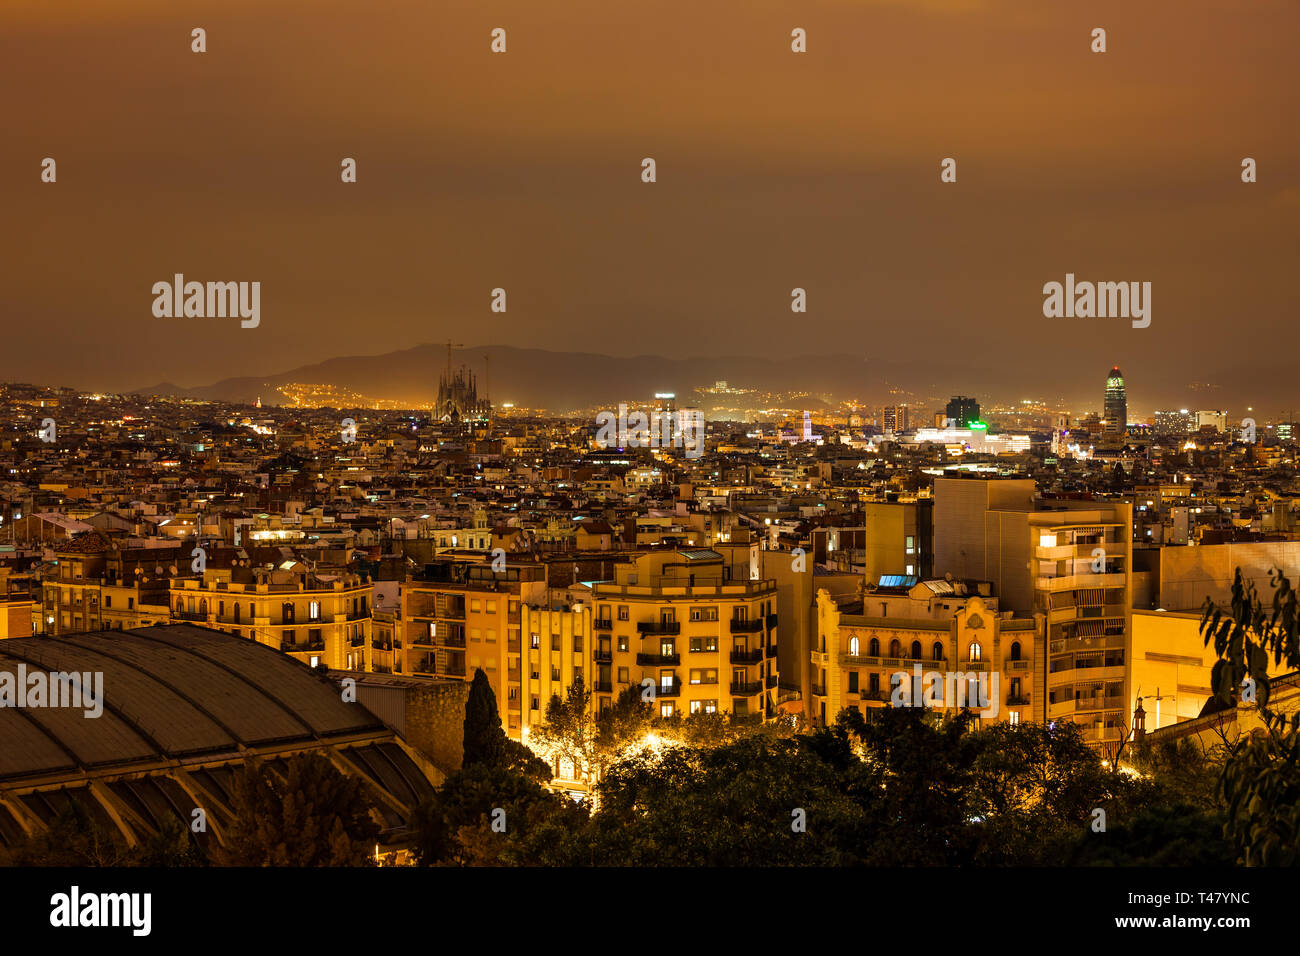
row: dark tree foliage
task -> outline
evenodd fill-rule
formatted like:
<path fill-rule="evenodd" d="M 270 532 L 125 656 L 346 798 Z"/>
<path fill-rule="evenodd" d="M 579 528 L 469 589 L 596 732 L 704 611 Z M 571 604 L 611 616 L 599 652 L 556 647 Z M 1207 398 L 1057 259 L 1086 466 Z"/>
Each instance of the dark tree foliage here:
<path fill-rule="evenodd" d="M 137 866 L 160 867 L 205 865 L 206 859 L 191 837 L 187 826 L 175 817 L 163 818 L 157 833 L 145 834 L 135 847 L 129 847 L 126 840 L 118 830 L 103 823 L 89 811 L 82 798 L 74 797 L 56 815 L 47 829 L 0 854 L 0 865 L 11 866 L 124 867 Z"/>
<path fill-rule="evenodd" d="M 231 806 L 236 819 L 226 834 L 224 847 L 214 853 L 216 863 L 233 866 L 368 866 L 380 827 L 370 818 L 370 798 L 365 784 L 359 779 L 346 776 L 320 754 L 303 754 L 289 758 L 283 778 L 273 771 L 271 765 L 249 761 L 235 776 Z"/>
<path fill-rule="evenodd" d="M 1274 589 L 1270 610 L 1266 610 L 1254 586 L 1236 569 L 1229 607 L 1223 609 L 1207 598 L 1200 628 L 1207 645 L 1212 641 L 1218 659 L 1212 672 L 1212 687 L 1223 703 L 1255 701 L 1265 726 L 1262 731 L 1232 743 L 1220 779 L 1220 794 L 1226 806 L 1225 836 L 1233 842 L 1244 865 L 1295 865 L 1300 863 L 1300 709 L 1285 714 L 1269 708 L 1271 691 L 1267 670 L 1271 662 L 1275 668 L 1300 669 L 1300 604 L 1288 578 L 1276 569 L 1270 581 Z"/>
<path fill-rule="evenodd" d="M 462 766 L 484 765 L 494 767 L 502 765 L 506 759 L 504 742 L 508 739 L 503 731 L 496 698 L 485 672 L 480 668 L 475 670 L 468 697 L 463 727 L 463 757 Z"/>
<path fill-rule="evenodd" d="M 584 832 L 587 822 L 587 810 L 565 797 L 548 789 L 528 775 L 504 767 L 473 764 L 450 776 L 433 796 L 417 808 L 410 827 L 414 851 L 420 865 L 466 866 L 477 865 L 577 865 L 589 862 L 589 854 L 584 848 Z"/>

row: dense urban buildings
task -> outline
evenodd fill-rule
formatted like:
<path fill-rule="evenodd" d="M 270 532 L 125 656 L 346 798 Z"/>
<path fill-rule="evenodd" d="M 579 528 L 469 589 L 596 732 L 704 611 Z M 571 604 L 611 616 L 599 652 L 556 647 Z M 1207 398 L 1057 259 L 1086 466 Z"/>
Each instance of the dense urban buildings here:
<path fill-rule="evenodd" d="M 612 449 L 597 440 L 596 418 L 497 413 L 466 368 L 443 373 L 431 411 L 234 404 L 17 386 L 0 389 L 9 424 L 0 440 L 0 632 L 13 663 L 49 647 L 137 647 L 140 661 L 200 636 L 251 687 L 269 681 L 263 657 L 220 649 L 249 646 L 318 671 L 382 715 L 420 777 L 401 785 L 394 807 L 445 778 L 461 758 L 460 730 L 471 684 L 483 681 L 505 738 L 541 757 L 557 792 L 594 800 L 601 768 L 582 752 L 554 745 L 558 719 L 603 721 L 637 701 L 665 729 L 713 716 L 753 727 L 828 729 L 843 715 L 918 705 L 942 714 L 973 713 L 979 726 L 1077 724 L 1084 744 L 1104 756 L 1187 724 L 1200 733 L 1215 700 L 1215 652 L 1199 632 L 1203 601 L 1230 602 L 1236 572 L 1264 593 L 1272 570 L 1300 564 L 1300 493 L 1294 444 L 1262 414 L 1252 442 L 1220 412 L 1158 412 L 1153 427 L 1130 421 L 1122 372 L 1111 369 L 1102 410 L 1053 411 L 1043 402 L 991 407 L 985 424 L 977 400 L 960 396 L 942 406 L 949 427 L 910 429 L 907 405 L 887 405 L 876 424 L 853 399 L 817 411 L 785 409 L 764 422 L 708 417 L 702 454 L 638 439 Z M 638 404 L 659 414 L 679 412 L 675 394 L 658 392 Z M 718 385 L 696 391 L 738 401 L 754 390 Z M 389 747 L 378 729 L 355 738 L 356 748 Z M 400 840 L 377 851 L 387 863 L 407 859 Z M 57 439 L 42 438 L 42 420 L 56 416 Z M 109 762 L 106 781 L 127 770 Z"/>

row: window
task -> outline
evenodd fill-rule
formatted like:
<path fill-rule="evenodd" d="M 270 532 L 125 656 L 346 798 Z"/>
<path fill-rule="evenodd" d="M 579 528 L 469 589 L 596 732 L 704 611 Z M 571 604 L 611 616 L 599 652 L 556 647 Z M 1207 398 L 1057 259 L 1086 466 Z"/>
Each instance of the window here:
<path fill-rule="evenodd" d="M 850 637 L 849 646 L 849 652 L 850 656 L 859 656 L 860 650 L 860 639 L 856 636 Z"/>
<path fill-rule="evenodd" d="M 932 659 L 935 661 L 939 661 L 943 660 L 943 648 L 941 642 L 935 641 L 932 647 Z"/>
<path fill-rule="evenodd" d="M 532 634 L 530 644 L 531 648 L 540 648 L 540 635 L 536 634 Z"/>
<path fill-rule="evenodd" d="M 870 690 L 873 694 L 878 693 L 880 689 L 880 675 L 874 672 L 869 674 L 868 683 Z"/>
<path fill-rule="evenodd" d="M 481 607 L 481 602 L 477 599 L 471 599 L 470 606 L 471 612 L 479 612 Z"/>
<path fill-rule="evenodd" d="M 849 672 L 849 680 L 848 693 L 859 693 L 859 674 L 856 670 Z"/>
<path fill-rule="evenodd" d="M 617 640 L 618 652 L 628 652 L 628 639 L 626 635 L 620 635 Z"/>
<path fill-rule="evenodd" d="M 1015 661 L 1019 661 L 1021 658 L 1021 646 L 1019 642 L 1012 642 L 1010 649 L 1010 660 Z"/>
<path fill-rule="evenodd" d="M 561 651 L 561 635 L 557 633 L 553 633 L 551 637 L 551 651 Z"/>
<path fill-rule="evenodd" d="M 661 702 L 660 709 L 662 718 L 668 719 L 672 717 L 674 712 L 674 705 L 670 702 Z"/>
<path fill-rule="evenodd" d="M 978 642 L 972 641 L 969 647 L 969 653 L 968 660 L 971 662 L 977 662 L 982 660 L 982 650 L 981 646 Z"/>
<path fill-rule="evenodd" d="M 902 655 L 902 646 L 899 640 L 895 639 L 891 641 L 889 657 L 894 658 L 900 658 Z"/>
<path fill-rule="evenodd" d="M 106 595 L 104 599 L 104 604 L 105 608 L 112 608 L 112 600 L 111 595 Z"/>
<path fill-rule="evenodd" d="M 914 641 L 911 646 L 910 654 L 912 659 L 919 660 L 922 658 L 922 647 L 920 641 Z"/>
<path fill-rule="evenodd" d="M 618 679 L 620 683 L 629 683 L 629 668 L 625 667 L 618 667 Z"/>
<path fill-rule="evenodd" d="M 873 637 L 869 643 L 869 656 L 876 657 L 880 656 L 880 647 L 879 640 Z"/>
<path fill-rule="evenodd" d="M 134 603 L 135 597 L 128 597 L 128 610 L 134 609 Z"/>
<path fill-rule="evenodd" d="M 492 614 L 497 613 L 497 602 L 494 600 L 487 600 L 486 603 L 486 609 L 487 613 Z"/>
<path fill-rule="evenodd" d="M 620 621 L 629 621 L 629 613 L 627 605 L 620 605 L 618 608 L 618 614 L 617 619 Z"/>
<path fill-rule="evenodd" d="M 694 669 L 690 671 L 690 684 L 716 684 L 718 681 L 717 669 Z"/>
<path fill-rule="evenodd" d="M 530 702 L 530 710 L 534 711 L 538 711 L 538 697 L 532 695 Z"/>
<path fill-rule="evenodd" d="M 320 618 L 320 602 L 315 600 L 309 602 L 309 618 L 314 621 Z"/>
<path fill-rule="evenodd" d="M 915 554 L 915 540 L 914 536 L 909 535 L 905 537 L 905 552 L 907 555 L 911 555 Z"/>
<path fill-rule="evenodd" d="M 1008 714 L 1008 723 L 1014 725 L 1020 723 L 1020 711 L 1010 711 Z"/>
<path fill-rule="evenodd" d="M 690 638 L 690 652 L 717 652 L 717 636 L 706 636 L 704 637 L 694 637 Z"/>
<path fill-rule="evenodd" d="M 561 678 L 560 668 L 553 666 L 551 670 L 551 680 L 554 682 L 559 682 Z"/>

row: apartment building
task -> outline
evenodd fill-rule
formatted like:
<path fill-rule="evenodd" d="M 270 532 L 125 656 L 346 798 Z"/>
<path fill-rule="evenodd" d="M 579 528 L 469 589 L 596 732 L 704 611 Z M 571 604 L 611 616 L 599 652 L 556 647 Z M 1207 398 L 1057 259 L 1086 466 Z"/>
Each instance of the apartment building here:
<path fill-rule="evenodd" d="M 402 673 L 471 680 L 476 669 L 483 668 L 497 699 L 503 726 L 509 736 L 520 740 L 523 725 L 523 680 L 522 607 L 525 601 L 540 601 L 546 590 L 546 573 L 544 565 L 513 561 L 502 571 L 493 571 L 490 562 L 470 558 L 442 557 L 428 564 L 419 578 L 405 582 L 401 590 L 402 653 L 393 650 L 394 670 L 400 664 Z"/>
<path fill-rule="evenodd" d="M 868 501 L 862 503 L 865 529 L 864 547 L 865 573 L 868 585 L 877 584 L 884 575 L 914 575 L 923 580 L 934 576 L 934 540 L 933 499 L 921 498 L 913 501 Z"/>
<path fill-rule="evenodd" d="M 938 579 L 907 586 L 881 587 L 852 596 L 836 597 L 826 590 L 818 590 L 818 644 L 810 653 L 815 680 L 811 688 L 812 718 L 823 726 L 842 710 L 891 706 L 894 687 L 904 682 L 910 693 L 915 673 L 963 674 L 963 699 L 983 720 L 1015 722 L 1041 718 L 1043 705 L 1032 689 L 1043 658 L 1035 653 L 1043 616 L 1014 618 L 1010 610 L 1001 610 L 988 582 L 967 582 Z M 971 677 L 984 682 L 987 707 L 977 707 Z M 961 708 L 953 694 L 944 694 L 941 710 L 955 712 Z"/>
<path fill-rule="evenodd" d="M 284 652 L 312 666 L 323 663 L 332 670 L 369 671 L 367 653 L 371 648 L 371 583 L 369 578 L 348 570 L 329 573 L 311 570 L 299 562 L 287 561 L 279 568 L 253 567 L 242 561 L 230 567 L 207 568 L 201 577 L 170 581 L 171 620 L 193 623 L 250 639 Z"/>
<path fill-rule="evenodd" d="M 1035 499 L 1032 480 L 967 478 L 935 479 L 935 570 L 990 581 L 1002 607 L 1022 614 L 1041 613 L 1045 619 L 1040 656 L 1046 656 L 1047 667 L 1035 672 L 1034 696 L 1045 705 L 1042 720 L 1070 719 L 1083 725 L 1085 739 L 1094 746 L 1113 745 L 1131 733 L 1130 693 L 1132 573 L 1132 505 L 1124 502 Z"/>
<path fill-rule="evenodd" d="M 31 607 L 31 633 L 58 635 L 100 630 L 125 630 L 170 622 L 168 593 L 173 579 L 191 572 L 188 561 L 182 558 L 183 547 L 122 547 L 96 531 L 66 539 L 56 547 L 54 563 L 41 574 L 40 605 Z"/>
<path fill-rule="evenodd" d="M 594 664 L 597 686 L 609 687 L 611 696 L 634 684 L 652 691 L 658 716 L 716 712 L 774 716 L 779 672 L 777 665 L 777 586 L 775 580 L 760 577 L 760 552 L 757 542 L 711 548 L 649 552 L 617 567 L 615 580 L 593 584 L 594 620 Z"/>

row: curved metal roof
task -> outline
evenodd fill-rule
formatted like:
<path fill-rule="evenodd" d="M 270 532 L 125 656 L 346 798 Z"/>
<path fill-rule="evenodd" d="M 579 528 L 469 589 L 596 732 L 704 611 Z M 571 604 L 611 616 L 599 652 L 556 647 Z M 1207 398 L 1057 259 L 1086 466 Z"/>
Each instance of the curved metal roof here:
<path fill-rule="evenodd" d="M 0 780 L 134 762 L 238 752 L 271 744 L 319 741 L 352 734 L 387 731 L 384 723 L 360 705 L 343 702 L 337 686 L 304 664 L 259 643 L 191 625 L 172 625 L 125 631 L 103 631 L 57 637 L 18 638 L 0 642 L 0 672 L 9 671 L 16 682 L 20 663 L 28 671 L 102 674 L 103 710 L 99 717 L 88 717 L 84 708 L 0 706 Z"/>

